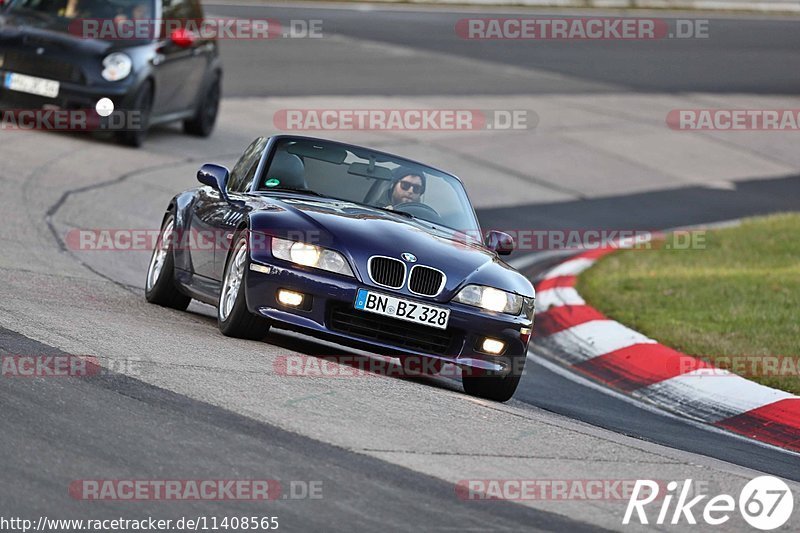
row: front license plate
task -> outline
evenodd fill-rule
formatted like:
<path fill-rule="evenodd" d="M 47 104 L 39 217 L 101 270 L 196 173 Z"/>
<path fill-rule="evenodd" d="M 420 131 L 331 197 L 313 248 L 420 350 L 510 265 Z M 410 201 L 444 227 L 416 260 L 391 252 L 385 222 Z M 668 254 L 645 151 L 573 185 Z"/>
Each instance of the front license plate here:
<path fill-rule="evenodd" d="M 420 303 L 362 289 L 359 288 L 354 307 L 357 309 L 441 329 L 446 329 L 449 318 L 450 310 Z"/>
<path fill-rule="evenodd" d="M 4 82 L 4 86 L 10 90 L 52 98 L 57 97 L 60 89 L 60 82 L 16 73 L 6 73 Z"/>

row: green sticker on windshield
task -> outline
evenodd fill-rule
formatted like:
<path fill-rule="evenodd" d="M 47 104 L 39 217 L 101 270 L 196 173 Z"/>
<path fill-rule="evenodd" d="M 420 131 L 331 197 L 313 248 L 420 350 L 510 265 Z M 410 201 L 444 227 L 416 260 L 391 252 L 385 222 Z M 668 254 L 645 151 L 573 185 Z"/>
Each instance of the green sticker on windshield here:
<path fill-rule="evenodd" d="M 274 187 L 279 186 L 280 182 L 278 179 L 274 178 L 269 178 L 264 184 L 268 187 Z"/>

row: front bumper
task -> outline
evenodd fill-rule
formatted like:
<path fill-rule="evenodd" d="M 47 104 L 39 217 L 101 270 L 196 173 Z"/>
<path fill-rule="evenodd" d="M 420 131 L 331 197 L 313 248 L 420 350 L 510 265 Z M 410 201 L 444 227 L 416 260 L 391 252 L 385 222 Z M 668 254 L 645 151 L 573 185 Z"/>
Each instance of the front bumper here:
<path fill-rule="evenodd" d="M 391 294 L 389 290 L 364 284 L 356 279 L 300 267 L 276 260 L 269 263 L 258 261 L 255 268 L 268 269 L 267 273 L 251 269 L 246 272 L 245 281 L 247 303 L 250 311 L 270 319 L 279 327 L 302 332 L 375 353 L 400 357 L 409 356 L 425 356 L 467 367 L 503 375 L 515 368 L 521 368 L 520 360 L 526 358 L 529 333 L 532 323 L 526 316 L 516 316 L 486 312 L 463 304 L 435 302 L 402 294 L 394 294 L 402 298 L 447 308 L 451 311 L 447 331 L 353 309 L 356 295 L 359 288 Z M 311 299 L 306 310 L 285 306 L 277 300 L 277 293 L 282 288 L 302 293 Z M 483 353 L 477 348 L 484 337 L 499 339 L 506 343 L 505 351 L 500 356 Z M 354 321 L 364 327 L 350 327 Z"/>
<path fill-rule="evenodd" d="M 45 106 L 52 106 L 68 110 L 94 110 L 97 101 L 104 97 L 112 100 L 116 108 L 121 109 L 127 108 L 137 87 L 133 78 L 116 83 L 108 83 L 85 85 L 66 82 L 60 82 L 59 93 L 54 99 L 6 89 L 4 85 L 5 76 L 7 71 L 0 69 L 0 106 L 6 109 L 39 109 Z"/>

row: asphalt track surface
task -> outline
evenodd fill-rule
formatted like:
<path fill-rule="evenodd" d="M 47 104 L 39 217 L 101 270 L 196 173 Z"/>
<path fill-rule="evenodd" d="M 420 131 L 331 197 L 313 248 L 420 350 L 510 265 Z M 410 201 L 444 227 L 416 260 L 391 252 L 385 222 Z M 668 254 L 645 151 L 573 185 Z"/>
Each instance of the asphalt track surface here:
<path fill-rule="evenodd" d="M 333 9 L 301 4 L 288 8 L 277 5 L 270 7 L 227 6 L 214 11 L 235 17 L 273 17 L 285 23 L 290 20 L 322 20 L 324 33 L 507 66 L 513 69 L 539 69 L 545 73 L 525 79 L 482 78 L 475 69 L 461 69 L 443 74 L 400 55 L 391 64 L 372 63 L 360 53 L 342 54 L 320 64 L 312 48 L 282 47 L 277 55 L 253 53 L 259 44 L 240 41 L 227 48 L 226 64 L 235 69 L 250 70 L 265 74 L 227 81 L 227 94 L 234 96 L 319 94 L 319 83 L 325 84 L 325 94 L 383 94 L 392 95 L 449 94 L 584 93 L 623 90 L 634 92 L 704 92 L 796 95 L 800 89 L 800 58 L 796 52 L 800 44 L 800 21 L 793 19 L 730 18 L 718 15 L 674 14 L 653 11 L 640 15 L 607 13 L 603 15 L 673 19 L 703 19 L 709 21 L 709 39 L 673 39 L 666 47 L 663 40 L 570 42 L 542 41 L 465 40 L 454 32 L 457 21 L 470 17 L 558 16 L 565 17 L 587 15 L 578 11 L 549 12 L 516 10 L 497 12 L 489 10 L 458 12 L 421 11 L 407 8 L 368 11 Z"/>
<path fill-rule="evenodd" d="M 6 424 L 23 432 L 3 431 L 0 441 L 4 454 L 4 479 L 17 482 L 3 492 L 3 510 L 19 516 L 30 516 L 116 518 L 130 510 L 127 502 L 79 502 L 51 497 L 62 492 L 83 471 L 91 469 L 98 479 L 119 479 L 124 470 L 134 479 L 157 479 L 166 468 L 189 480 L 202 470 L 208 479 L 229 479 L 232 465 L 248 479 L 313 480 L 333 497 L 276 502 L 269 512 L 292 531 L 404 530 L 421 523 L 431 530 L 517 530 L 534 527 L 543 530 L 590 531 L 588 526 L 557 515 L 503 502 L 486 509 L 466 506 L 453 496 L 453 486 L 435 478 L 417 475 L 403 468 L 287 432 L 112 372 L 81 380 L 20 380 L 0 389 Z M 141 502 L 136 510 L 144 515 L 169 517 L 250 516 L 254 508 L 252 502 L 175 502 L 167 515 L 161 502 Z M 6 330 L 0 330 L 0 354 L 34 353 L 66 354 Z M 76 428 L 92 428 L 97 419 L 109 420 L 112 413 L 124 413 L 124 420 L 101 433 L 76 431 Z M 47 457 L 34 472 L 32 458 Z M 282 486 L 282 496 L 291 495 L 290 486 Z M 36 431 L 24 431 L 33 427 L 30 421 L 37 421 Z M 162 430 L 170 428 L 166 440 Z"/>
<path fill-rule="evenodd" d="M 131 505 L 119 502 L 77 502 L 64 496 L 69 482 L 82 478 L 268 478 L 323 481 L 326 495 L 322 500 L 278 501 L 267 509 L 292 531 L 329 530 L 580 530 L 599 527 L 589 512 L 569 516 L 513 503 L 467 504 L 454 497 L 453 486 L 436 466 L 407 468 L 387 451 L 381 458 L 331 443 L 354 440 L 350 437 L 325 437 L 326 420 L 318 420 L 322 429 L 307 432 L 282 429 L 253 411 L 244 414 L 210 392 L 208 401 L 160 386 L 118 372 L 83 380 L 4 380 L 0 387 L 2 468 L 0 494 L 2 515 L 99 518 L 131 513 Z M 597 47 L 567 48 L 550 44 L 507 49 L 492 43 L 463 43 L 452 37 L 453 21 L 467 15 L 400 9 L 356 12 L 309 6 L 265 8 L 212 6 L 214 14 L 242 17 L 268 16 L 283 20 L 324 18 L 327 31 L 343 36 L 339 45 L 361 42 L 336 62 L 318 60 L 319 45 L 309 42 L 289 47 L 279 42 L 280 54 L 264 54 L 254 42 L 224 43 L 227 96 L 402 94 L 414 95 L 625 92 L 725 90 L 773 94 L 797 94 L 799 23 L 789 20 L 720 19 L 727 39 L 686 42 L 677 50 L 642 43 L 631 49 L 612 43 Z M 690 464 L 740 473 L 766 472 L 800 482 L 800 462 L 796 455 L 702 428 L 615 397 L 569 377 L 552 365 L 538 364 L 534 358 L 511 405 L 517 416 L 550 425 L 611 434 L 627 447 L 657 450 L 676 464 Z M 484 227 L 585 228 L 589 227 L 654 229 L 721 221 L 743 216 L 800 208 L 800 175 L 738 182 L 735 191 L 696 187 L 479 210 Z M 159 320 L 176 320 L 190 328 L 198 346 L 220 341 L 208 308 L 187 316 L 140 308 L 141 288 L 95 263 L 82 263 L 103 276 L 96 283 L 106 287 L 116 310 L 130 308 L 130 327 L 144 333 Z M 531 77 L 500 80 L 466 68 L 453 68 L 447 76 L 437 76 L 435 67 L 398 52 L 400 65 L 364 64 L 363 42 L 388 44 L 507 65 L 513 69 L 536 69 Z M 135 514 L 170 517 L 253 514 L 252 502 L 138 502 Z M 8 329 L 0 329 L 0 354 L 63 353 L 61 349 L 19 333 L 27 328 L 7 320 Z M 389 384 L 392 396 L 398 387 L 407 407 L 422 408 L 403 396 L 409 393 L 442 397 L 443 426 L 459 385 L 443 379 L 422 379 L 422 393 L 407 383 Z M 330 354 L 330 348 L 307 339 L 278 333 L 270 337 L 265 348 L 311 354 Z M 116 193 L 112 186 L 82 189 L 78 182 L 75 195 L 89 193 L 81 208 L 86 209 Z M 341 406 L 340 430 L 346 434 L 355 409 L 371 410 L 380 399 L 363 398 L 356 407 Z M 47 220 L 70 206 L 68 197 L 50 203 Z M 78 322 L 91 312 L 81 305 L 62 313 Z M 481 433 L 483 418 L 464 422 L 460 429 Z M 425 425 L 430 434 L 416 434 L 415 439 L 442 439 L 436 426 Z M 44 237 L 57 252 L 64 236 L 54 231 Z M 552 476 L 580 478 L 580 468 L 568 473 L 555 469 Z M 544 260 L 526 271 L 533 277 L 549 264 Z M 456 454 L 455 460 L 480 461 L 479 449 L 474 456 Z M 385 412 L 385 423 L 397 424 L 397 412 Z M 159 316 L 145 325 L 143 312 Z M 408 410 L 411 428 L 418 413 Z M 362 392 L 381 395 L 380 386 Z M 382 413 L 366 413 L 379 422 Z M 114 342 L 127 343 L 125 332 Z M 529 461 L 548 460 L 534 454 Z M 157 213 L 158 206 L 140 207 Z M 21 264 L 14 275 L 26 272 Z"/>

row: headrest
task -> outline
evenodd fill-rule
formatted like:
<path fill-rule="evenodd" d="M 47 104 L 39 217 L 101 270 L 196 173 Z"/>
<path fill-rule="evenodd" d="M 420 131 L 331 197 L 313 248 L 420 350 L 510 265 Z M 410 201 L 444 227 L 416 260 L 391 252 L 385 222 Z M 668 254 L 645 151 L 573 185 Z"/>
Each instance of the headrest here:
<path fill-rule="evenodd" d="M 298 156 L 285 152 L 277 152 L 273 158 L 266 177 L 266 181 L 273 180 L 278 180 L 274 187 L 283 188 L 307 189 L 307 183 L 305 177 L 305 171 L 303 162 Z"/>

